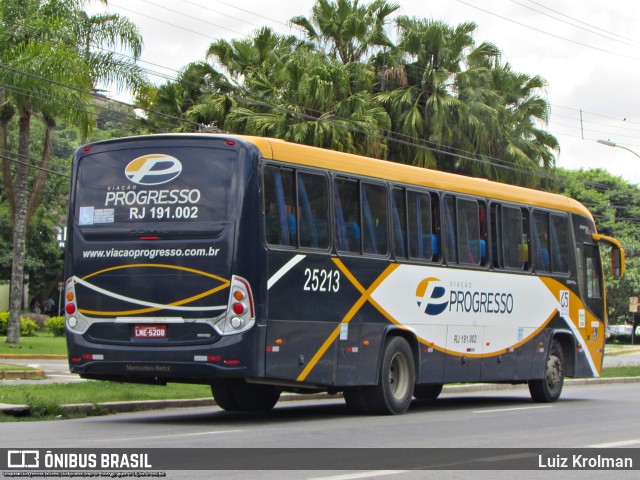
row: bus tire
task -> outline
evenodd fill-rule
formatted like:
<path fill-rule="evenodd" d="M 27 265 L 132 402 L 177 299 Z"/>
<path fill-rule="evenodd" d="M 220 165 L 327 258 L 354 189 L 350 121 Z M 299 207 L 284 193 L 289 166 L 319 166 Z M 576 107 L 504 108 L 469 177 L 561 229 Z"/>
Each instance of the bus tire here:
<path fill-rule="evenodd" d="M 433 401 L 437 399 L 443 389 L 443 384 L 424 384 L 420 385 L 415 385 L 413 395 L 416 399 L 427 401 Z"/>
<path fill-rule="evenodd" d="M 564 357 L 561 344 L 557 340 L 553 340 L 550 346 L 546 364 L 546 371 L 545 378 L 532 380 L 528 382 L 531 396 L 534 401 L 544 403 L 554 402 L 559 398 L 562 391 L 564 379 Z"/>
<path fill-rule="evenodd" d="M 406 339 L 397 335 L 388 339 L 385 346 L 377 386 L 365 387 L 364 391 L 365 399 L 371 413 L 388 415 L 389 414 L 400 414 L 406 412 L 411 402 L 415 381 L 415 367 L 413 353 Z"/>
<path fill-rule="evenodd" d="M 278 401 L 281 393 L 279 389 L 271 386 L 254 384 L 250 384 L 243 382 L 236 382 L 212 387 L 212 391 L 214 399 L 219 406 L 228 411 L 261 412 L 270 411 Z"/>
<path fill-rule="evenodd" d="M 237 402 L 235 397 L 235 393 L 234 384 L 228 383 L 227 384 L 217 385 L 212 385 L 211 388 L 213 397 L 217 405 L 221 408 L 227 411 L 235 411 L 239 410 L 239 406 Z"/>
<path fill-rule="evenodd" d="M 370 408 L 367 402 L 367 396 L 365 388 L 361 387 L 348 387 L 343 390 L 343 395 L 348 408 L 354 413 L 365 414 L 370 413 Z"/>

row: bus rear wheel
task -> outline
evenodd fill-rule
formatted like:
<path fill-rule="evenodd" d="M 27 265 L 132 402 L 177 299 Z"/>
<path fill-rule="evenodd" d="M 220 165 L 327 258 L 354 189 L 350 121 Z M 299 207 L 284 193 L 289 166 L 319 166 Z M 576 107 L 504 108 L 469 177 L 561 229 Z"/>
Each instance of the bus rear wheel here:
<path fill-rule="evenodd" d="M 413 395 L 418 400 L 432 401 L 437 399 L 443 389 L 443 384 L 427 384 L 425 385 L 415 385 Z"/>
<path fill-rule="evenodd" d="M 348 408 L 354 413 L 365 414 L 370 413 L 371 410 L 368 404 L 367 399 L 367 387 L 348 387 L 343 390 L 343 395 Z"/>
<path fill-rule="evenodd" d="M 553 340 L 551 344 L 547 358 L 546 371 L 545 379 L 529 380 L 529 388 L 532 399 L 537 402 L 546 403 L 554 402 L 559 398 L 562 391 L 564 379 L 564 357 L 561 344 L 557 340 Z"/>
<path fill-rule="evenodd" d="M 412 399 L 415 382 L 415 367 L 413 353 L 407 340 L 402 337 L 392 337 L 386 342 L 377 386 L 365 387 L 363 391 L 364 399 L 370 413 L 381 414 L 400 414 L 405 412 L 408 408 Z"/>
<path fill-rule="evenodd" d="M 250 384 L 240 381 L 236 382 L 229 382 L 218 385 L 212 385 L 211 389 L 215 402 L 223 409 L 229 411 L 246 411 L 263 412 L 270 411 L 275 405 L 279 399 L 281 391 L 275 387 L 264 385 Z"/>

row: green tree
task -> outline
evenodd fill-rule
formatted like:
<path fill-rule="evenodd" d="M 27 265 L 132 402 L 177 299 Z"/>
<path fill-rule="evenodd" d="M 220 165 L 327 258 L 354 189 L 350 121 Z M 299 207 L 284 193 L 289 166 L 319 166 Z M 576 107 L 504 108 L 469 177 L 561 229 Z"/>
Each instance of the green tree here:
<path fill-rule="evenodd" d="M 477 108 L 477 98 L 472 98 L 471 87 L 482 86 L 478 77 L 484 73 L 490 57 L 497 57 L 499 53 L 495 47 L 485 43 L 476 48 L 472 35 L 476 27 L 474 23 L 465 23 L 453 28 L 443 22 L 402 16 L 396 19 L 400 34 L 397 52 L 385 58 L 382 74 L 384 91 L 378 96 L 387 107 L 393 122 L 394 136 L 400 139 L 423 140 L 440 149 L 448 145 L 467 150 L 467 141 L 462 145 L 458 145 L 461 135 L 474 140 L 476 144 L 491 136 L 497 122 L 497 115 L 489 108 L 484 108 L 487 102 L 481 99 L 481 108 Z M 455 165 L 447 165 L 445 159 L 451 163 L 455 157 L 444 157 L 433 149 L 416 150 L 410 145 L 399 143 L 392 147 L 391 156 L 403 162 L 425 167 L 455 170 Z M 460 87 L 466 87 L 469 104 L 465 104 L 458 96 Z M 462 130 L 461 123 L 467 128 Z"/>
<path fill-rule="evenodd" d="M 244 134 L 269 136 L 326 148 L 381 157 L 386 155 L 386 142 L 384 132 L 390 125 L 387 114 L 370 92 L 375 79 L 371 69 L 359 62 L 345 64 L 322 53 L 311 50 L 308 44 L 295 42 L 293 38 L 275 34 L 268 29 L 262 29 L 250 40 L 216 42 L 209 48 L 209 59 L 225 73 L 225 80 L 217 81 L 217 87 L 201 98 L 201 102 L 189 110 L 188 117 L 193 121 L 203 124 L 216 124 L 226 130 Z"/>
<path fill-rule="evenodd" d="M 308 39 L 316 44 L 318 51 L 324 51 L 325 47 L 328 53 L 337 58 L 344 64 L 367 61 L 366 55 L 371 53 L 374 47 L 392 47 L 393 45 L 386 33 L 385 26 L 390 15 L 400 8 L 399 4 L 389 3 L 384 0 L 376 0 L 367 4 L 362 4 L 357 0 L 317 0 L 312 9 L 310 19 L 303 16 L 297 16 L 291 19 L 291 23 L 300 27 L 304 30 Z"/>
<path fill-rule="evenodd" d="M 0 83 L 3 101 L 11 104 L 18 117 L 19 133 L 17 151 L 10 151 L 6 138 L 9 115 L 4 113 L 0 118 L 4 122 L 0 126 L 0 145 L 6 147 L 3 164 L 3 179 L 7 198 L 13 217 L 13 256 L 11 277 L 10 314 L 7 341 L 14 344 L 19 342 L 19 319 L 25 258 L 25 245 L 29 224 L 38 207 L 46 182 L 53 144 L 52 133 L 58 118 L 79 126 L 87 133 L 92 124 L 90 94 L 99 82 L 137 88 L 144 84 L 144 79 L 135 75 L 136 69 L 127 67 L 131 62 L 122 57 L 101 53 L 100 47 L 117 44 L 125 48 L 131 47 L 130 40 L 137 35 L 125 37 L 119 29 L 108 31 L 108 23 L 91 20 L 82 10 L 83 0 L 3 0 L 0 4 L 0 19 L 4 26 L 0 33 Z M 31 154 L 31 130 L 33 117 L 39 119 L 45 126 L 40 160 L 33 160 Z M 34 164 L 38 169 L 35 175 L 31 175 Z M 119 61 L 123 68 L 118 68 Z"/>
<path fill-rule="evenodd" d="M 158 87 L 152 87 L 137 99 L 137 104 L 147 108 L 147 114 L 142 123 L 146 130 L 152 132 L 175 131 L 193 131 L 198 124 L 185 118 L 188 110 L 198 103 L 205 92 L 220 92 L 221 85 L 226 81 L 223 75 L 216 71 L 212 66 L 205 62 L 193 62 L 182 69 L 175 81 L 168 82 Z"/>
<path fill-rule="evenodd" d="M 618 239 L 623 245 L 626 255 L 626 271 L 623 277 L 615 279 L 610 276 L 608 265 L 604 268 L 607 278 L 608 311 L 610 316 L 617 317 L 628 314 L 629 296 L 637 296 L 640 292 L 640 231 L 638 224 L 640 217 L 640 188 L 601 169 L 571 171 L 559 170 L 558 176 L 561 192 L 580 201 L 588 207 L 594 217 L 599 232 Z M 603 248 L 603 258 L 607 263 L 608 252 Z"/>
<path fill-rule="evenodd" d="M 396 19 L 400 34 L 397 50 L 378 55 L 375 61 L 380 80 L 380 98 L 391 115 L 393 135 L 399 142 L 392 144 L 390 157 L 406 163 L 514 183 L 533 184 L 540 169 L 550 168 L 554 163 L 553 151 L 558 147 L 557 140 L 536 126 L 547 119 L 548 105 L 538 94 L 544 83 L 541 78 L 514 73 L 508 64 L 501 64 L 499 48 L 489 42 L 476 44 L 473 37 L 477 26 L 471 21 L 452 27 L 443 22 L 402 16 Z M 426 148 L 416 150 L 412 143 L 426 143 Z"/>

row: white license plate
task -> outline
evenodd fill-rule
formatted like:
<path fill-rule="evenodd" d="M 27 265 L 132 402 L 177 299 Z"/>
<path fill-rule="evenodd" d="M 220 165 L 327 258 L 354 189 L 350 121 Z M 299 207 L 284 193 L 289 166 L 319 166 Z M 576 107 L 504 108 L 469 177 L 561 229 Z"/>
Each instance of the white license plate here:
<path fill-rule="evenodd" d="M 135 338 L 166 338 L 167 334 L 167 329 L 166 325 L 136 325 L 134 328 L 134 334 Z"/>

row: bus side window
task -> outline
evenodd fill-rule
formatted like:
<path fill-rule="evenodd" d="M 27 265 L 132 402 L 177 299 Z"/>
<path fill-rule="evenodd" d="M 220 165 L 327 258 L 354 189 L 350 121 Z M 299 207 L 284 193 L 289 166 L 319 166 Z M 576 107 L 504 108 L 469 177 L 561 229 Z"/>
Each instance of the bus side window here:
<path fill-rule="evenodd" d="M 431 197 L 429 193 L 424 193 L 409 191 L 407 192 L 408 208 L 408 229 L 409 253 L 410 257 L 426 260 L 431 260 L 437 254 L 439 247 L 439 239 L 437 235 L 432 232 L 431 201 Z"/>
<path fill-rule="evenodd" d="M 327 176 L 315 174 L 299 172 L 297 178 L 298 202 L 298 220 L 299 242 L 301 247 L 305 247 L 325 249 L 329 248 L 328 192 Z"/>
<path fill-rule="evenodd" d="M 551 270 L 551 261 L 549 245 L 549 236 L 548 213 L 539 211 L 534 211 L 532 224 L 533 236 L 534 262 L 537 271 L 550 272 Z"/>
<path fill-rule="evenodd" d="M 388 253 L 387 220 L 387 191 L 385 186 L 365 183 L 361 183 L 362 226 L 363 238 L 363 253 L 385 255 Z"/>
<path fill-rule="evenodd" d="M 552 270 L 558 273 L 568 273 L 570 269 L 569 264 L 569 246 L 570 242 L 569 225 L 568 217 L 559 215 L 552 214 L 550 217 L 550 236 L 551 248 Z"/>
<path fill-rule="evenodd" d="M 334 211 L 337 249 L 342 251 L 353 252 L 361 252 L 360 207 L 358 181 L 339 178 L 334 182 Z"/>
<path fill-rule="evenodd" d="M 599 316 L 604 315 L 605 311 L 604 292 L 602 279 L 602 268 L 600 260 L 599 246 L 586 243 L 576 245 L 576 249 L 578 270 L 578 276 L 584 297 L 588 306 Z"/>
<path fill-rule="evenodd" d="M 391 217 L 393 237 L 393 246 L 394 256 L 397 258 L 407 258 L 407 218 L 405 189 L 401 188 L 394 188 L 392 194 L 392 204 Z"/>
<path fill-rule="evenodd" d="M 503 206 L 501 218 L 502 233 L 501 238 L 501 251 L 504 268 L 524 269 L 528 254 L 526 236 L 524 232 L 523 217 L 522 209 L 507 206 Z"/>
<path fill-rule="evenodd" d="M 266 242 L 273 245 L 297 246 L 297 225 L 296 206 L 294 194 L 294 171 L 289 169 L 266 166 L 264 170 L 264 202 Z"/>
<path fill-rule="evenodd" d="M 479 206 L 477 201 L 466 199 L 457 199 L 457 222 L 458 244 L 458 259 L 460 264 L 480 265 L 483 258 L 486 256 L 484 244 L 484 240 L 480 238 Z"/>
<path fill-rule="evenodd" d="M 455 198 L 449 195 L 446 195 L 443 200 L 442 205 L 442 242 L 446 261 L 450 264 L 454 264 L 458 262 L 457 247 L 458 245 L 456 239 L 457 236 L 455 228 L 456 225 L 455 220 L 456 211 L 455 210 Z"/>

